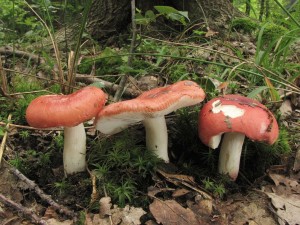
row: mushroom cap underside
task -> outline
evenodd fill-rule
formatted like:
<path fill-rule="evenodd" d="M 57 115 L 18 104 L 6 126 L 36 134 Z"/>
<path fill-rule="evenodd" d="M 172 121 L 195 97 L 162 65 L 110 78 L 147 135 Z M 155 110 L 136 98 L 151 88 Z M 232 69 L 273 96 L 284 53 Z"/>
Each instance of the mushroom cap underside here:
<path fill-rule="evenodd" d="M 114 103 L 107 106 L 102 110 L 98 114 L 95 121 L 96 128 L 105 134 L 111 134 L 118 133 L 132 124 L 136 123 L 148 118 L 161 117 L 183 107 L 194 105 L 200 103 L 205 97 L 204 91 L 194 82 L 186 80 L 185 81 L 181 81 L 169 86 L 156 88 L 145 92 L 136 98 L 135 99 Z"/>

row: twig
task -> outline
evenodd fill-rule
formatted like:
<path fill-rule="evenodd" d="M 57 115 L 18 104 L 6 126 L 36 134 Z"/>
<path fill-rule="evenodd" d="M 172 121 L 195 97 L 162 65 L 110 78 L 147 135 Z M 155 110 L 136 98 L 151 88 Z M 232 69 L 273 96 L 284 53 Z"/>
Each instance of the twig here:
<path fill-rule="evenodd" d="M 20 212 L 25 216 L 29 218 L 34 222 L 43 225 L 47 225 L 47 222 L 36 215 L 34 211 L 27 208 L 23 206 L 22 205 L 15 202 L 10 199 L 6 198 L 5 196 L 0 193 L 0 200 L 3 204 L 16 210 Z"/>
<path fill-rule="evenodd" d="M 79 81 L 83 82 L 87 84 L 92 84 L 90 83 L 98 82 L 102 83 L 104 87 L 108 89 L 108 90 L 112 92 L 116 92 L 119 88 L 119 85 L 106 81 L 102 79 L 97 78 L 97 77 L 86 75 L 81 74 L 77 74 L 76 76 L 76 80 Z M 136 97 L 141 94 L 141 91 L 135 90 L 131 88 L 126 88 L 123 93 L 124 95 L 132 97 Z"/>
<path fill-rule="evenodd" d="M 5 132 L 3 136 L 0 148 L 0 164 L 1 166 L 1 162 L 4 151 L 5 146 L 8 134 L 8 130 L 10 125 L 12 115 L 10 113 L 7 120 L 8 120 L 8 121 L 5 128 Z"/>
<path fill-rule="evenodd" d="M 64 206 L 61 205 L 57 203 L 52 199 L 50 195 L 45 194 L 43 190 L 41 190 L 35 182 L 29 179 L 21 173 L 18 169 L 11 167 L 8 169 L 21 180 L 27 184 L 31 190 L 33 190 L 38 194 L 40 198 L 44 200 L 55 209 L 59 211 L 58 212 L 62 213 L 72 218 L 76 218 L 76 214 L 75 213 Z"/>
<path fill-rule="evenodd" d="M 20 128 L 22 129 L 35 130 L 39 130 L 54 131 L 63 131 L 63 128 L 36 128 L 28 126 L 23 125 L 19 125 L 10 123 L 10 127 Z M 0 126 L 6 126 L 7 124 L 7 123 L 0 121 Z"/>
<path fill-rule="evenodd" d="M 136 8 L 135 4 L 135 0 L 131 0 L 131 13 L 132 31 L 132 36 L 130 48 L 130 55 L 129 55 L 127 64 L 130 68 L 132 65 L 132 61 L 134 56 L 135 55 L 131 54 L 135 52 L 137 33 L 137 28 L 135 20 L 135 12 Z M 114 102 L 115 102 L 119 101 L 124 90 L 127 82 L 128 77 L 129 76 L 126 75 L 122 76 L 120 81 L 119 86 L 114 96 Z"/>
<path fill-rule="evenodd" d="M 1 51 L 0 53 L 0 68 L 1 84 L 1 93 L 3 96 L 7 96 L 8 85 L 7 82 L 7 77 L 2 65 L 1 55 Z"/>
<path fill-rule="evenodd" d="M 29 126 L 23 125 L 14 124 L 10 123 L 10 127 L 20 128 L 22 129 L 35 130 L 50 131 L 62 131 L 65 130 L 61 127 L 51 128 L 37 128 Z M 7 124 L 1 121 L 0 122 L 0 126 L 6 126 Z M 88 129 L 94 128 L 94 126 L 86 126 L 83 128 Z"/>

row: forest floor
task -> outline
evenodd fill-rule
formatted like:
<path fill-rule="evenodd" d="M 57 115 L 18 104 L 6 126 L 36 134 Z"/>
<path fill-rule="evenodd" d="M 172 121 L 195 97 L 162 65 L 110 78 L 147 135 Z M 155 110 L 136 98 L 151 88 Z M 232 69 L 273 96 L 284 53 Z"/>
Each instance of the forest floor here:
<path fill-rule="evenodd" d="M 151 199 L 148 207 L 143 208 L 126 205 L 123 209 L 112 203 L 109 197 L 100 197 L 100 208 L 98 212 L 86 210 L 80 201 L 82 195 L 91 195 L 90 200 L 96 199 L 97 191 L 94 190 L 93 178 L 88 172 L 70 177 L 71 182 L 77 185 L 78 190 L 73 190 L 69 193 L 65 193 L 61 196 L 47 193 L 48 187 L 55 182 L 54 178 L 43 179 L 49 174 L 32 174 L 27 178 L 6 162 L 17 151 L 22 155 L 26 145 L 30 146 L 40 144 L 39 148 L 49 148 L 50 142 L 46 137 L 53 131 L 32 131 L 31 135 L 34 140 L 30 139 L 26 141 L 18 134 L 22 127 L 10 126 L 7 133 L 7 139 L 5 143 L 4 156 L 1 163 L 0 176 L 0 225 L 37 224 L 75 224 L 72 219 L 80 208 L 84 215 L 76 215 L 83 224 L 89 225 L 112 224 L 130 225 L 141 224 L 153 225 L 157 224 L 172 225 L 178 224 L 183 225 L 209 224 L 258 225 L 288 224 L 293 225 L 300 224 L 300 143 L 290 143 L 293 147 L 293 153 L 281 160 L 281 164 L 273 165 L 267 169 L 264 175 L 258 178 L 253 182 L 249 181 L 242 191 L 228 193 L 224 198 L 218 198 L 206 191 L 195 180 L 192 176 L 170 171 L 167 167 L 173 167 L 173 164 L 165 165 L 153 174 L 153 186 L 148 187 L 148 193 L 143 193 Z M 290 106 L 284 106 L 281 111 L 286 113 L 284 121 L 286 127 L 299 126 L 300 113 L 299 104 Z M 49 173 L 54 177 L 63 177 L 63 171 L 60 161 L 53 164 Z M 80 179 L 90 176 L 90 189 L 84 190 L 80 187 Z M 246 49 L 250 51 L 253 45 L 249 45 Z M 232 59 L 223 58 L 224 61 Z"/>

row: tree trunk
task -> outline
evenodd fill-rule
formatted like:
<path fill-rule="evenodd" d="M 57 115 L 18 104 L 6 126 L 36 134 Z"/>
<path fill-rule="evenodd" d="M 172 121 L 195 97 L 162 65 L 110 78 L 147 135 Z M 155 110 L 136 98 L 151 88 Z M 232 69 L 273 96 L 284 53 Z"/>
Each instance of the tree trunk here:
<path fill-rule="evenodd" d="M 183 0 L 173 0 L 171 1 L 176 9 L 184 11 L 188 11 L 191 22 L 195 23 L 199 22 L 203 22 L 207 23 L 207 26 L 212 29 L 218 31 L 222 33 L 229 27 L 228 24 L 231 19 L 237 16 L 242 16 L 241 12 L 234 8 L 230 0 L 187 0 L 189 1 Z"/>
<path fill-rule="evenodd" d="M 130 22 L 130 0 L 94 0 L 92 4 L 90 13 L 89 14 L 89 19 L 87 25 L 87 29 L 90 35 L 96 40 L 100 40 L 104 38 L 108 38 L 119 34 L 123 30 L 125 29 Z"/>
<path fill-rule="evenodd" d="M 153 6 L 158 5 L 168 5 L 182 11 L 188 11 L 190 19 L 192 23 L 205 23 L 210 28 L 221 33 L 228 28 L 228 22 L 235 16 L 243 16 L 240 12 L 233 7 L 231 0 L 173 0 L 169 1 L 159 0 L 137 0 L 137 8 L 145 12 L 148 10 L 152 10 L 156 13 Z M 87 28 L 92 37 L 97 40 L 107 39 L 108 38 L 119 34 L 122 30 L 127 29 L 128 25 L 130 22 L 130 0 L 94 0 L 90 14 Z"/>

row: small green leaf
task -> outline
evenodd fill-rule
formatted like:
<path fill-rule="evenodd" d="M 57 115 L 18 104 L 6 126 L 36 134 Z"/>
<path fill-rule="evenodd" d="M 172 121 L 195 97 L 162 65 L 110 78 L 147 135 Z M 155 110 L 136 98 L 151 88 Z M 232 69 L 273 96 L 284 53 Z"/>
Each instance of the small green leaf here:
<path fill-rule="evenodd" d="M 2 137 L 4 134 L 4 128 L 2 127 L 0 127 L 0 136 Z"/>
<path fill-rule="evenodd" d="M 247 96 L 247 97 L 251 98 L 255 98 L 258 94 L 267 89 L 269 88 L 266 86 L 261 86 L 257 88 L 256 88 L 250 92 Z"/>
<path fill-rule="evenodd" d="M 175 8 L 168 6 L 154 6 L 154 7 L 159 13 L 164 14 L 178 13 L 178 9 L 177 11 Z"/>

